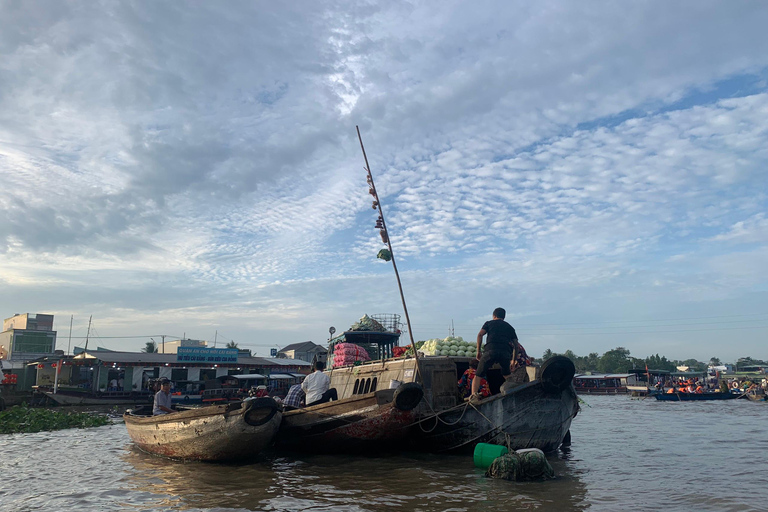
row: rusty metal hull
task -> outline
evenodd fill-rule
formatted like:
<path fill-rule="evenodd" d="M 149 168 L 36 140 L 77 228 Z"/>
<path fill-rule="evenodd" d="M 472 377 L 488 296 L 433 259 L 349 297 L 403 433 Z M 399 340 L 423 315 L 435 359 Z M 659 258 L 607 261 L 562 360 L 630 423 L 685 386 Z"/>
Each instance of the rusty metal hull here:
<path fill-rule="evenodd" d="M 432 452 L 467 452 L 473 450 L 477 443 L 509 445 L 512 449 L 537 448 L 545 452 L 554 451 L 561 445 L 579 408 L 577 395 L 572 385 L 558 392 L 547 392 L 538 380 L 518 387 L 505 394 L 496 395 L 472 404 L 464 403 L 450 409 L 437 413 L 421 409 L 422 415 L 412 430 L 415 448 Z"/>
<path fill-rule="evenodd" d="M 259 399 L 268 401 L 273 403 L 250 404 L 246 402 L 204 407 L 158 416 L 137 416 L 128 411 L 124 416 L 127 431 L 133 442 L 141 449 L 150 453 L 177 459 L 208 461 L 224 461 L 248 459 L 260 453 L 273 442 L 281 421 L 282 413 L 272 399 Z M 270 407 L 273 411 L 260 415 L 264 422 L 258 425 L 249 424 L 245 415 L 257 408 Z"/>
<path fill-rule="evenodd" d="M 370 393 L 332 402 L 286 412 L 276 439 L 276 447 L 285 449 L 316 452 L 348 452 L 358 453 L 362 450 L 368 452 L 385 450 L 403 442 L 415 420 L 415 410 L 404 411 L 395 407 L 392 401 L 392 390 L 384 390 L 374 393 Z"/>

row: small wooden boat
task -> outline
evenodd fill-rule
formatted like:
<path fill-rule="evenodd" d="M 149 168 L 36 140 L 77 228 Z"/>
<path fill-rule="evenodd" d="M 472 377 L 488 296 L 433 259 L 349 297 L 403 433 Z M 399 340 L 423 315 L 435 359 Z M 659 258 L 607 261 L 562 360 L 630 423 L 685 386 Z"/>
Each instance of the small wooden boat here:
<path fill-rule="evenodd" d="M 701 401 L 724 400 L 737 399 L 741 397 L 741 394 L 716 392 L 698 393 L 684 393 L 676 392 L 674 393 L 662 393 L 654 395 L 657 400 L 664 401 Z"/>
<path fill-rule="evenodd" d="M 154 454 L 184 460 L 217 461 L 228 461 L 252 458 L 271 444 L 278 430 L 282 417 L 281 407 L 271 398 L 260 398 L 218 405 L 188 409 L 164 415 L 152 416 L 151 406 L 143 406 L 126 412 L 123 416 L 129 436 L 141 450 Z"/>

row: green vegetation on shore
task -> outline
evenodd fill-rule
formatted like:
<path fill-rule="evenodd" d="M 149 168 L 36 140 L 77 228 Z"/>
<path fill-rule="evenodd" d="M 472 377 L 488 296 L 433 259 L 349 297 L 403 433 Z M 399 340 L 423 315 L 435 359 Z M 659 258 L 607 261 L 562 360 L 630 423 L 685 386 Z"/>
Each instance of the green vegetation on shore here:
<path fill-rule="evenodd" d="M 72 428 L 80 428 L 97 427 L 112 424 L 108 416 L 98 414 L 71 412 L 61 412 L 49 409 L 37 408 L 31 408 L 25 405 L 12 407 L 0 413 L 0 434 L 21 433 L 28 433 L 58 430 Z"/>
<path fill-rule="evenodd" d="M 721 365 L 721 360 L 716 357 L 711 358 L 709 362 L 702 362 L 694 359 L 680 360 L 670 360 L 658 354 L 647 357 L 643 359 L 630 356 L 630 351 L 622 346 L 605 352 L 601 357 L 598 353 L 591 353 L 586 356 L 578 356 L 572 350 L 567 350 L 562 354 L 555 353 L 549 349 L 545 350 L 541 361 L 543 361 L 555 355 L 562 355 L 572 360 L 576 368 L 577 373 L 593 372 L 606 373 L 625 373 L 634 368 L 675 371 L 678 366 L 687 366 L 692 371 L 704 372 L 709 365 Z M 765 365 L 766 362 L 748 357 L 742 357 L 735 363 L 736 371 L 740 368 L 755 365 Z"/>

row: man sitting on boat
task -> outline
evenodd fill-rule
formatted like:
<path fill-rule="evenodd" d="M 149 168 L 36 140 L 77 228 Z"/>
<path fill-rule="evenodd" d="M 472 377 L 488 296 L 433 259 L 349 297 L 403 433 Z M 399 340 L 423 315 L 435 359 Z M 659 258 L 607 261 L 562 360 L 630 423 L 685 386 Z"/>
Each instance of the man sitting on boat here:
<path fill-rule="evenodd" d="M 161 386 L 160 390 L 155 394 L 153 408 L 153 415 L 161 415 L 175 412 L 172 408 L 172 402 L 170 390 L 171 385 L 170 381 L 166 379 L 162 379 L 160 382 Z"/>
<path fill-rule="evenodd" d="M 283 402 L 285 410 L 297 409 L 302 407 L 305 399 L 305 394 L 301 387 L 301 384 L 293 384 L 289 389 Z"/>
<path fill-rule="evenodd" d="M 479 362 L 477 359 L 472 359 L 469 364 L 469 368 L 464 373 L 458 382 L 458 386 L 461 393 L 461 398 L 468 398 L 471 394 L 472 382 L 476 376 L 476 372 Z M 488 382 L 484 379 L 480 378 L 481 382 L 480 387 L 480 395 L 485 398 L 491 395 L 491 391 Z"/>
<path fill-rule="evenodd" d="M 301 385 L 301 389 L 306 393 L 306 403 L 307 407 L 314 405 L 325 403 L 332 400 L 338 400 L 337 392 L 335 388 L 330 388 L 330 377 L 323 372 L 325 366 L 323 362 L 317 361 L 314 366 L 314 371 L 304 379 Z"/>
<path fill-rule="evenodd" d="M 511 362 L 513 358 L 513 348 L 517 343 L 517 336 L 513 327 L 504 320 L 506 313 L 503 308 L 496 308 L 493 312 L 492 320 L 485 322 L 477 335 L 477 351 L 476 356 L 479 361 L 476 376 L 486 379 L 487 371 L 496 363 L 501 365 L 501 373 L 505 378 L 511 374 Z M 478 399 L 482 398 L 479 393 L 480 385 L 480 380 L 473 378 L 471 399 Z M 484 349 L 481 354 L 482 340 L 487 334 L 486 343 Z"/>

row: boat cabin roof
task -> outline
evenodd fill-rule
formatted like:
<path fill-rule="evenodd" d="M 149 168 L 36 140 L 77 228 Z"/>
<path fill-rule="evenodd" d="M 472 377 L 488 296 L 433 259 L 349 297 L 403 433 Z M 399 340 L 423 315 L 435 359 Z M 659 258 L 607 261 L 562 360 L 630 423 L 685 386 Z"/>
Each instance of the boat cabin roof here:
<path fill-rule="evenodd" d="M 651 369 L 647 370 L 639 368 L 635 368 L 631 370 L 632 374 L 640 374 L 663 375 L 669 375 L 671 372 L 668 370 L 659 370 Z"/>
<path fill-rule="evenodd" d="M 575 376 L 575 379 L 585 380 L 592 379 L 601 379 L 599 380 L 605 379 L 626 378 L 634 374 L 593 374 L 591 375 L 581 374 Z"/>

